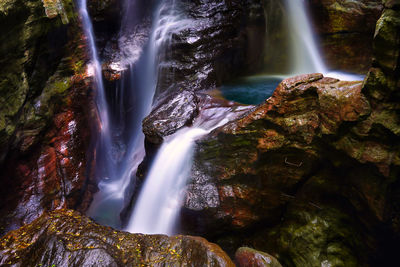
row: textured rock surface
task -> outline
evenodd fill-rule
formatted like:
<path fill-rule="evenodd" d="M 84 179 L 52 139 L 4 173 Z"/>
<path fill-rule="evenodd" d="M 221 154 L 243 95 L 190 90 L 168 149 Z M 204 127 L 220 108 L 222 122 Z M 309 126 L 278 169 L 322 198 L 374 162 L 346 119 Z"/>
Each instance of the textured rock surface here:
<path fill-rule="evenodd" d="M 380 0 L 366 0 L 352 1 L 342 0 L 338 1 L 328 0 L 309 0 L 316 30 L 321 34 L 321 38 L 324 55 L 329 66 L 338 69 L 361 73 L 366 73 L 371 65 L 372 51 L 372 40 L 376 22 L 380 15 L 382 8 L 382 4 Z"/>
<path fill-rule="evenodd" d="M 0 240 L 0 264 L 18 266 L 213 266 L 230 267 L 234 265 L 227 255 L 216 245 L 208 242 L 204 239 L 199 237 L 179 236 L 170 237 L 161 235 L 151 235 L 132 234 L 124 232 L 116 231 L 109 227 L 99 226 L 76 212 L 68 210 L 59 210 L 45 214 L 30 224 L 8 234 Z"/>
<path fill-rule="evenodd" d="M 321 74 L 314 74 L 295 77 L 284 81 L 280 84 L 271 98 L 246 117 L 225 126 L 198 143 L 193 172 L 193 179 L 190 185 L 187 200 L 187 207 L 196 210 L 202 210 L 216 219 L 227 221 L 239 228 L 251 225 L 263 218 L 267 217 L 276 219 L 285 201 L 282 201 L 282 193 L 289 194 L 306 177 L 316 168 L 320 156 L 319 140 L 322 136 L 336 133 L 343 122 L 348 121 L 357 121 L 363 115 L 369 114 L 369 104 L 361 94 L 361 82 L 342 82 L 329 78 L 323 78 Z M 218 194 L 217 202 L 199 204 L 195 199 L 201 199 L 200 195 L 204 195 L 205 188 L 213 188 Z M 208 214 L 205 219 L 210 218 Z"/>
<path fill-rule="evenodd" d="M 197 115 L 198 111 L 198 100 L 195 94 L 189 91 L 183 91 L 167 98 L 156 107 L 154 108 L 150 115 L 145 118 L 143 122 L 143 131 L 149 141 L 154 144 L 160 144 L 164 137 L 172 134 L 185 126 L 189 126 Z"/>
<path fill-rule="evenodd" d="M 238 0 L 222 1 L 209 0 L 191 1 L 178 0 L 173 2 L 174 8 L 181 23 L 172 27 L 165 51 L 160 57 L 160 70 L 159 83 L 156 91 L 161 94 L 167 91 L 179 91 L 181 87 L 186 90 L 197 90 L 213 88 L 224 80 L 234 77 L 238 74 L 260 67 L 263 52 L 265 25 L 263 9 L 259 0 L 243 1 Z M 166 5 L 173 1 L 165 1 Z"/>
<path fill-rule="evenodd" d="M 88 172 L 90 164 L 90 153 L 86 154 L 90 144 L 90 122 L 95 120 L 91 93 L 85 79 L 85 49 L 72 1 L 1 1 L 0 17 L 2 28 L 0 58 L 1 65 L 0 79 L 0 193 L 2 197 L 0 203 L 0 232 L 2 233 L 30 222 L 46 210 L 62 207 L 76 208 L 86 206 L 91 193 L 85 197 L 85 191 L 91 183 L 85 178 L 90 176 Z"/>

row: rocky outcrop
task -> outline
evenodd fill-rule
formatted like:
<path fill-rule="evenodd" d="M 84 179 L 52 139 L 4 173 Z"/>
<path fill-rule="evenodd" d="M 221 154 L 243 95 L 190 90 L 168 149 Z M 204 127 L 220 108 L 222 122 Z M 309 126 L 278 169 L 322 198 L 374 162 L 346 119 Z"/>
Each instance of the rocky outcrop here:
<path fill-rule="evenodd" d="M 88 90 L 90 81 L 85 77 L 85 47 L 72 1 L 22 1 L 16 0 L 1 2 L 0 17 L 3 34 L 1 35 L 0 108 L 0 193 L 2 197 L 0 204 L 0 230 L 1 234 L 30 222 L 44 211 L 62 207 L 77 208 L 86 206 L 94 189 L 86 190 L 90 186 L 90 163 L 91 153 L 87 153 L 89 149 L 91 131 L 95 131 L 96 125 L 91 129 L 87 126 L 96 119 L 92 93 Z"/>
<path fill-rule="evenodd" d="M 376 249 L 377 233 L 369 229 L 381 227 L 391 219 L 384 211 L 388 206 L 387 193 L 399 171 L 398 141 L 390 147 L 382 138 L 361 130 L 372 114 L 369 102 L 361 92 L 362 82 L 343 82 L 317 74 L 310 74 L 284 80 L 278 87 L 273 96 L 248 115 L 215 131 L 205 138 L 197 142 L 191 181 L 187 187 L 186 203 L 183 212 L 183 223 L 189 231 L 201 233 L 218 242 L 232 254 L 236 245 L 250 244 L 257 249 L 274 252 L 282 263 L 291 266 L 305 266 L 316 252 L 319 256 L 311 266 L 320 265 L 325 262 L 339 264 L 340 259 L 350 266 L 362 265 L 374 260 L 370 257 L 352 255 Z M 330 232 L 337 234 L 345 241 L 354 239 L 367 241 L 371 235 L 372 243 L 337 244 L 330 239 Z M 296 239 L 296 230 L 305 241 L 297 246 L 292 244 Z M 321 219 L 321 234 L 315 231 L 317 221 Z M 341 247 L 335 252 L 329 252 L 330 247 Z M 365 232 L 358 229 L 357 225 L 365 225 Z M 232 231 L 236 233 L 229 237 L 226 233 Z M 307 253 L 303 246 L 310 249 Z M 349 214 L 358 214 L 354 218 Z M 344 219 L 348 224 L 341 224 Z M 377 185 L 372 190 L 371 185 Z"/>
<path fill-rule="evenodd" d="M 309 0 L 315 27 L 319 33 L 322 42 L 323 54 L 329 66 L 336 69 L 345 70 L 358 73 L 366 73 L 371 65 L 373 35 L 376 23 L 382 11 L 382 4 L 380 0 L 341 1 L 325 0 Z"/>
<path fill-rule="evenodd" d="M 18 266 L 155 266 L 213 266 L 230 267 L 234 265 L 227 255 L 216 245 L 208 242 L 204 239 L 199 237 L 181 236 L 170 237 L 161 235 L 153 235 L 131 234 L 126 232 L 116 231 L 111 228 L 98 225 L 74 211 L 68 210 L 59 210 L 43 215 L 28 225 L 9 233 L 0 240 L 0 264 Z"/>
<path fill-rule="evenodd" d="M 202 233 L 218 243 L 232 255 L 238 246 L 248 245 L 263 251 L 268 251 L 286 266 L 368 266 L 389 265 L 396 261 L 394 248 L 400 239 L 399 224 L 399 173 L 400 169 L 399 102 L 399 24 L 398 3 L 386 2 L 382 17 L 378 20 L 374 43 L 374 59 L 370 70 L 364 82 L 343 82 L 317 74 L 299 76 L 283 81 L 276 90 L 273 96 L 248 115 L 217 130 L 197 143 L 191 182 L 187 186 L 186 204 L 182 212 L 184 225 L 189 232 Z"/>

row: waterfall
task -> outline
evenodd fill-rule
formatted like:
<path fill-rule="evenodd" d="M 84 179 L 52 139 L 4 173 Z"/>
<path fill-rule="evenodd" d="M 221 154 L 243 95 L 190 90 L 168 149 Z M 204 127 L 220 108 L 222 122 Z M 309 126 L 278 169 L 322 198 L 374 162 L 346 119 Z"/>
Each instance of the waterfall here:
<path fill-rule="evenodd" d="M 194 145 L 196 140 L 209 133 L 213 130 L 227 123 L 235 116 L 235 112 L 244 111 L 248 107 L 234 107 L 230 108 L 213 108 L 202 110 L 192 127 L 187 127 L 180 130 L 166 140 L 160 148 L 154 161 L 140 193 L 128 225 L 126 230 L 132 232 L 150 234 L 174 234 L 174 227 L 181 207 L 185 186 L 191 170 Z"/>
<path fill-rule="evenodd" d="M 300 74 L 313 73 L 317 72 L 322 73 L 326 76 L 337 78 L 343 80 L 362 80 L 364 76 L 346 73 L 338 71 L 329 71 L 323 60 L 318 47 L 313 28 L 310 21 L 310 17 L 307 11 L 307 7 L 304 0 L 285 0 L 285 4 L 288 11 L 289 29 L 290 36 L 291 56 L 294 62 L 291 62 L 292 68 L 290 72 L 291 76 Z"/>
<path fill-rule="evenodd" d="M 122 21 L 120 37 L 121 49 L 124 56 L 122 63 L 128 69 L 123 72 L 120 84 L 116 89 L 114 117 L 116 117 L 111 132 L 113 143 L 112 149 L 117 156 L 113 157 L 113 164 L 104 161 L 108 158 L 103 157 L 97 164 L 103 167 L 98 176 L 100 176 L 99 191 L 95 196 L 88 214 L 98 222 L 117 228 L 121 228 L 120 214 L 129 196 L 126 192 L 134 186 L 136 169 L 145 156 L 144 141 L 144 135 L 142 131 L 142 121 L 151 110 L 158 79 L 159 59 L 160 55 L 169 45 L 173 31 L 177 31 L 186 24 L 179 17 L 173 7 L 175 1 L 160 1 L 153 16 L 153 22 L 147 44 L 143 50 L 135 41 L 135 27 L 139 20 L 130 17 L 140 12 L 134 9 L 140 7 L 139 2 L 126 0 L 125 9 L 126 13 Z M 123 140 L 123 135 L 127 136 L 127 140 Z M 125 98 L 130 98 L 129 102 Z M 106 169 L 111 167 L 112 170 Z"/>
<path fill-rule="evenodd" d="M 291 52 L 293 60 L 291 73 L 300 74 L 319 72 L 326 73 L 327 69 L 323 61 L 318 49 L 311 25 L 309 21 L 309 16 L 305 4 L 303 0 L 284 0 L 288 11 Z"/>

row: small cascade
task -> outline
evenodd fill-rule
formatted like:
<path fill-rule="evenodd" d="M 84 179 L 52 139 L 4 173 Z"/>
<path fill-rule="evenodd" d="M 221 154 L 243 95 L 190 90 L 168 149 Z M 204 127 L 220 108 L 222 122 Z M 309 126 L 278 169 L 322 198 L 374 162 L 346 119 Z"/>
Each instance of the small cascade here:
<path fill-rule="evenodd" d="M 293 60 L 291 73 L 296 74 L 303 74 L 317 72 L 327 73 L 327 69 L 322 59 L 314 36 L 312 27 L 309 21 L 309 16 L 305 4 L 303 0 L 284 0 L 288 11 L 291 51 Z"/>
<path fill-rule="evenodd" d="M 291 52 L 293 61 L 291 64 L 292 67 L 290 73 L 291 76 L 300 74 L 313 73 L 317 72 L 322 73 L 326 76 L 337 78 L 343 80 L 362 80 L 364 76 L 346 73 L 338 71 L 330 71 L 324 62 L 320 53 L 310 20 L 310 16 L 307 11 L 307 7 L 304 0 L 285 0 L 285 4 L 288 11 L 290 39 Z"/>
<path fill-rule="evenodd" d="M 192 127 L 187 127 L 180 130 L 165 140 L 158 153 L 155 159 L 138 198 L 130 220 L 126 230 L 133 233 L 158 234 L 175 234 L 174 228 L 181 206 L 184 193 L 184 189 L 191 170 L 194 145 L 196 140 L 207 134 L 230 121 L 236 112 L 244 107 L 233 107 L 231 108 L 214 108 L 202 110 Z"/>
<path fill-rule="evenodd" d="M 79 5 L 79 13 L 81 17 L 83 27 L 88 44 L 89 48 L 91 61 L 91 65 L 89 70 L 94 76 L 95 83 L 97 88 L 97 95 L 96 99 L 97 107 L 99 114 L 101 122 L 101 129 L 102 137 L 106 138 L 109 134 L 109 122 L 108 107 L 105 94 L 105 90 L 102 75 L 102 69 L 98 55 L 92 23 L 89 16 L 87 8 L 87 0 L 80 0 Z"/>

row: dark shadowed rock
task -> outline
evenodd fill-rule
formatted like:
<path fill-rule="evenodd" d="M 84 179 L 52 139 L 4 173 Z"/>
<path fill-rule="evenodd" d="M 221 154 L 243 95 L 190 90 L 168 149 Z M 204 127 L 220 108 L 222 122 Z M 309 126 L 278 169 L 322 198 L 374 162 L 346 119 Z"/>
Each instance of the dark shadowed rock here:
<path fill-rule="evenodd" d="M 179 19 L 178 24 L 171 26 L 163 48 L 160 55 L 159 74 L 159 81 L 156 92 L 160 94 L 167 92 L 176 91 L 180 88 L 194 91 L 212 88 L 233 77 L 261 67 L 264 42 L 265 26 L 263 8 L 259 0 L 244 1 L 238 0 L 221 1 L 211 0 L 189 1 L 180 0 L 176 1 L 163 1 L 167 9 L 163 12 L 168 13 L 170 9 L 174 9 L 174 16 Z"/>
<path fill-rule="evenodd" d="M 194 266 L 210 266 L 233 267 L 234 265 L 227 255 L 216 245 L 208 242 L 204 238 L 185 236 L 175 236 L 131 234 L 126 232 L 116 231 L 111 228 L 98 225 L 87 218 L 74 211 L 68 210 L 59 210 L 43 215 L 30 224 L 8 234 L 0 240 L 0 264 L 18 266 Z"/>

